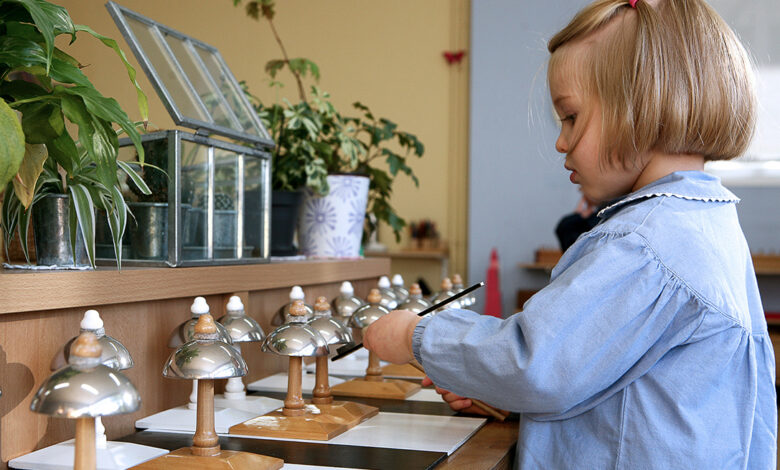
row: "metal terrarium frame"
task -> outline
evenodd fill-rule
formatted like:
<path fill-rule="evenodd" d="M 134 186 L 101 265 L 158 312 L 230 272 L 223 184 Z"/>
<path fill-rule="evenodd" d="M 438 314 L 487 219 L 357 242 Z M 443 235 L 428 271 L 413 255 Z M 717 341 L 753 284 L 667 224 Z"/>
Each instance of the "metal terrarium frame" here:
<path fill-rule="evenodd" d="M 166 241 L 161 242 L 162 236 L 156 239 L 167 249 L 153 256 L 126 257 L 128 265 L 158 265 L 181 266 L 269 262 L 270 252 L 270 187 L 271 157 L 268 152 L 275 145 L 251 106 L 237 81 L 216 48 L 110 1 L 105 5 L 176 124 L 193 129 L 195 134 L 179 130 L 160 131 L 142 136 L 144 144 L 157 140 L 167 140 L 167 161 L 162 167 L 168 173 Z M 205 223 L 198 225 L 198 242 L 185 242 L 185 217 L 182 207 L 194 201 L 184 201 L 183 187 L 197 181 L 200 198 L 197 211 L 190 211 L 189 217 L 205 218 Z M 214 218 L 227 215 L 216 209 L 218 175 L 222 166 L 230 166 L 236 180 L 225 179 L 235 205 L 230 210 L 235 224 L 219 223 Z M 183 153 L 188 142 L 203 148 L 196 152 L 199 160 L 196 164 L 189 162 Z M 230 240 L 230 245 L 215 245 L 216 232 L 226 227 L 233 231 L 226 236 L 220 231 L 220 239 Z M 261 181 L 247 182 L 245 168 L 253 171 Z M 211 134 L 238 140 L 244 145 L 207 137 Z M 244 253 L 248 249 L 247 238 L 252 238 L 253 253 Z M 247 197 L 248 187 L 253 187 L 251 196 Z M 231 154 L 223 161 L 222 152 Z M 259 171 L 246 165 L 259 165 Z M 247 211 L 247 202 L 251 202 L 251 210 Z"/>

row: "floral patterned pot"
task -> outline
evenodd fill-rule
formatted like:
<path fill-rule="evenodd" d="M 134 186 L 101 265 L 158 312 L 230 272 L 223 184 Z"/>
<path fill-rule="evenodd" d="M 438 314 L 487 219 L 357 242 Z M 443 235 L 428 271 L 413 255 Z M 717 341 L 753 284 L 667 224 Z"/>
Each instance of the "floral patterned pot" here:
<path fill-rule="evenodd" d="M 368 199 L 369 181 L 368 177 L 352 175 L 328 175 L 328 182 L 331 190 L 327 196 L 319 196 L 309 189 L 305 191 L 299 214 L 299 240 L 301 253 L 311 257 L 326 258 L 359 258 L 364 220 Z"/>

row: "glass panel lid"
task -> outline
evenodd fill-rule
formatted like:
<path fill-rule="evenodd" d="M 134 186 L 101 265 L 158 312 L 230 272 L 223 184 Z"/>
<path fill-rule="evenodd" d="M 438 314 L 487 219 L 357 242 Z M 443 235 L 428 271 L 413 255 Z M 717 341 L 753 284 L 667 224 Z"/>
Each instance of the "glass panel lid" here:
<path fill-rule="evenodd" d="M 106 5 L 110 13 L 176 124 L 198 130 L 203 129 L 225 136 L 239 139 L 266 147 L 273 147 L 273 142 L 252 108 L 238 83 L 217 49 L 125 8 L 110 0 Z"/>

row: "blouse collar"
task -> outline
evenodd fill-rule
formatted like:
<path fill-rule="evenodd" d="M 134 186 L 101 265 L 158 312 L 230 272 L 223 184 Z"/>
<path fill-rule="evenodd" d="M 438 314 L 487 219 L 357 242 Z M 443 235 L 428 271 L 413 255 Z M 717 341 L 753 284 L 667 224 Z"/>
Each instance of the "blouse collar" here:
<path fill-rule="evenodd" d="M 611 216 L 619 209 L 633 202 L 660 196 L 707 202 L 728 203 L 739 203 L 739 198 L 726 188 L 722 186 L 718 177 L 699 171 L 681 171 L 670 174 L 651 183 L 634 192 L 613 201 L 597 213 L 599 219 L 605 219 Z"/>

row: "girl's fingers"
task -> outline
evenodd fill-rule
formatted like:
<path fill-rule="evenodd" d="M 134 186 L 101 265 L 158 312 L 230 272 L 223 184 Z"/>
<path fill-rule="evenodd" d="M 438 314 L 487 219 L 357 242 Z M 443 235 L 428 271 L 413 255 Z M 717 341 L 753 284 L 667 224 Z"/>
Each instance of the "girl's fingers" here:
<path fill-rule="evenodd" d="M 448 402 L 449 406 L 455 411 L 461 411 L 471 407 L 473 402 L 467 398 L 461 398 Z"/>

